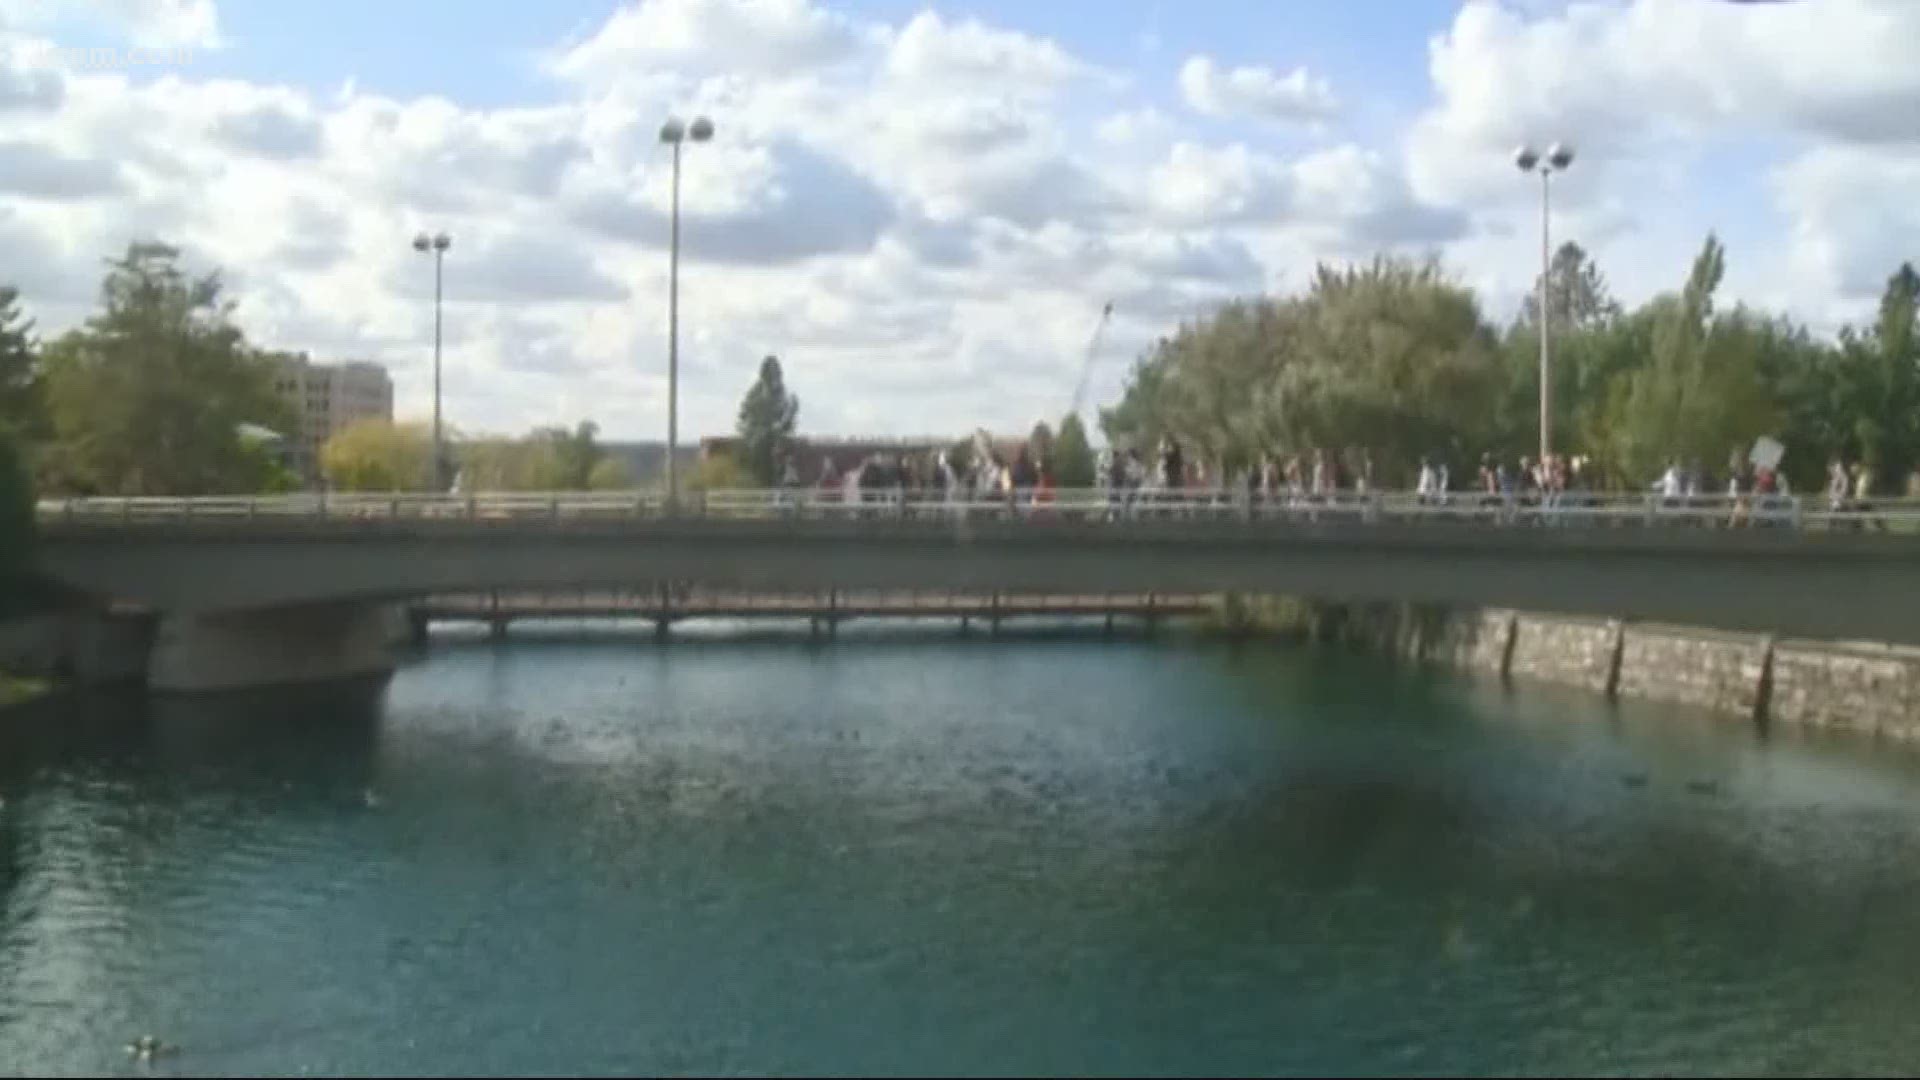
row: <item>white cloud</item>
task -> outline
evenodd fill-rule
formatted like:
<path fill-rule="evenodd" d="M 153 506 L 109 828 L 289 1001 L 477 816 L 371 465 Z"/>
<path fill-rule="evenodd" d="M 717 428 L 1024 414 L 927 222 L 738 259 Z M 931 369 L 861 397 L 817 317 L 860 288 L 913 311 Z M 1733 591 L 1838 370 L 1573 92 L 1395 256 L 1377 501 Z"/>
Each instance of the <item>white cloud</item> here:
<path fill-rule="evenodd" d="M 1228 221 L 1273 221 L 1284 211 L 1289 195 L 1289 179 L 1285 167 L 1277 160 L 1257 154 L 1241 143 L 1217 149 L 1190 142 L 1175 143 L 1166 160 L 1150 174 L 1149 206 L 1173 223 L 1191 224 Z"/>
<path fill-rule="evenodd" d="M 0 30 L 9 27 L 35 31 L 69 21 L 115 31 L 135 46 L 153 48 L 215 48 L 223 44 L 215 0 L 0 0 Z"/>
<path fill-rule="evenodd" d="M 1050 93 L 1076 77 L 1094 75 L 1095 69 L 1049 40 L 987 26 L 974 18 L 950 22 L 931 10 L 921 12 L 894 36 L 887 57 L 887 72 L 899 83 L 913 87 L 977 93 Z"/>
<path fill-rule="evenodd" d="M 1913 63 L 1913 43 L 1920 40 L 1920 4 L 1904 0 L 1824 0 L 1820 3 L 1754 5 L 1680 0 L 1632 0 L 1619 4 L 1572 4 L 1561 12 L 1531 18 L 1491 0 L 1468 0 L 1447 31 L 1430 44 L 1430 66 L 1438 103 L 1417 121 L 1411 134 L 1414 174 L 1425 193 L 1448 198 L 1479 198 L 1510 184 L 1508 153 L 1517 143 L 1569 140 L 1580 146 L 1586 168 L 1686 151 L 1718 139 L 1758 132 L 1862 144 L 1899 144 L 1920 140 L 1920 66 Z"/>
<path fill-rule="evenodd" d="M 1809 151 L 1775 172 L 1772 180 L 1778 201 L 1794 223 L 1790 253 L 1797 269 L 1823 293 L 1854 301 L 1877 300 L 1890 273 L 1903 261 L 1920 257 L 1920 197 L 1920 147 L 1894 154 L 1851 146 L 1828 146 Z"/>
<path fill-rule="evenodd" d="M 667 64 L 698 71 L 750 72 L 766 75 L 790 74 L 851 59 L 863 38 L 852 22 L 807 0 L 643 0 L 618 10 L 596 32 L 550 59 L 552 70 L 571 78 L 605 81 L 625 75 L 637 64 Z"/>
<path fill-rule="evenodd" d="M 12 195 L 55 200 L 80 199 L 111 194 L 124 190 L 125 180 L 112 161 L 68 156 L 57 149 L 40 143 L 19 141 L 0 141 L 0 195 Z"/>
<path fill-rule="evenodd" d="M 1224 69 L 1207 55 L 1193 55 L 1182 66 L 1177 80 L 1188 106 L 1207 116 L 1247 115 L 1269 120 L 1304 122 L 1328 119 L 1338 111 L 1338 103 L 1328 81 L 1301 67 L 1283 76 L 1265 67 L 1245 66 Z"/>
<path fill-rule="evenodd" d="M 1161 139 L 1173 130 L 1172 122 L 1157 109 L 1148 107 L 1114 112 L 1105 117 L 1096 128 L 1096 135 L 1102 142 L 1115 146 L 1127 146 Z"/>
<path fill-rule="evenodd" d="M 1546 4 L 1527 10 L 1484 0 L 1469 0 L 1428 48 L 1435 101 L 1408 129 L 1404 142 L 1413 189 L 1421 199 L 1472 210 L 1480 231 L 1449 249 L 1450 257 L 1488 297 L 1516 298 L 1536 270 L 1527 241 L 1538 227 L 1538 183 L 1522 182 L 1509 158 L 1515 144 L 1569 140 L 1580 149 L 1573 168 L 1554 179 L 1554 236 L 1577 238 L 1599 257 L 1622 296 L 1631 302 L 1679 284 L 1692 251 L 1710 228 L 1730 243 L 1729 296 L 1794 313 L 1824 333 L 1867 314 L 1888 273 L 1914 253 L 1908 240 L 1920 223 L 1910 191 L 1920 178 L 1920 67 L 1911 63 L 1912 43 L 1920 40 L 1920 4 L 1901 0 L 1824 0 L 1820 3 L 1742 4 L 1663 0 Z"/>

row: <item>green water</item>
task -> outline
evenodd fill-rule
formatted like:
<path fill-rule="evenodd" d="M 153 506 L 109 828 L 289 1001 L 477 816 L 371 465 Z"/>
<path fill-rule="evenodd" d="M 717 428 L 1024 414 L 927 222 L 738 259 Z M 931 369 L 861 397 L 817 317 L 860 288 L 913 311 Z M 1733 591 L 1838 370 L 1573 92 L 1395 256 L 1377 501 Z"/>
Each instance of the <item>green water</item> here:
<path fill-rule="evenodd" d="M 444 639 L 382 686 L 192 702 L 68 701 L 0 720 L 0 1073 L 686 1074 L 1869 1073 L 1919 1069 L 1920 771 L 1907 754 L 1848 743 L 1812 743 L 1682 711 L 1612 708 L 1581 695 L 1396 670 L 1370 661 L 1257 647 L 1051 641 L 987 643 L 857 636 L 823 648 L 784 640 L 656 646 L 640 638 L 522 640 L 500 647 Z M 182 1050 L 149 1066 L 130 1061 L 123 1045 L 149 1031 Z"/>

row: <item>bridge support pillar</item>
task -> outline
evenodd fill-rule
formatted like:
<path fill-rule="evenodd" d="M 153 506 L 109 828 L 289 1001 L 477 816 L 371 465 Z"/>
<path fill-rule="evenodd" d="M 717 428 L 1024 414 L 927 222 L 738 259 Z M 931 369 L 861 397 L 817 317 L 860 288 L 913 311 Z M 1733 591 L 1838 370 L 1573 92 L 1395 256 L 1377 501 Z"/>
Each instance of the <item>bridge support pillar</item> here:
<path fill-rule="evenodd" d="M 369 604 L 331 604 L 233 612 L 164 615 L 159 621 L 147 672 L 148 686 L 155 691 L 188 693 L 324 681 L 390 674 L 396 663 L 393 642 L 404 637 L 405 612 L 396 606 Z"/>
<path fill-rule="evenodd" d="M 488 622 L 489 630 L 489 639 L 496 642 L 502 641 L 506 638 L 510 619 L 503 616 L 496 615 L 489 618 Z"/>
<path fill-rule="evenodd" d="M 970 636 L 970 616 L 962 615 L 960 618 L 959 626 L 960 636 L 965 637 Z"/>
<path fill-rule="evenodd" d="M 408 642 L 416 647 L 427 645 L 429 638 L 429 626 L 430 622 L 426 610 L 418 608 L 408 608 L 407 613 Z"/>
<path fill-rule="evenodd" d="M 658 617 L 654 619 L 655 629 L 655 639 L 663 642 L 669 639 L 671 632 L 671 619 L 666 617 Z"/>

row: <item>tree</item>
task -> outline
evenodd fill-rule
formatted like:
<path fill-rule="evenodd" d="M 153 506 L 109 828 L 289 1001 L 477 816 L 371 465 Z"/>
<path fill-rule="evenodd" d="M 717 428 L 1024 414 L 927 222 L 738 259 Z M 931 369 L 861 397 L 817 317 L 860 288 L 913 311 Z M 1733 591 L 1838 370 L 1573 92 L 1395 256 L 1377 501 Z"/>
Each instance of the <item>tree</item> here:
<path fill-rule="evenodd" d="M 589 457 L 597 464 L 605 452 L 592 442 L 594 426 L 586 421 L 573 434 L 560 427 L 536 429 L 524 438 L 480 438 L 463 441 L 457 454 L 467 491 L 536 491 L 585 490 L 590 486 L 594 465 L 589 465 L 585 475 L 577 474 L 578 462 Z M 590 452 L 582 455 L 583 446 Z"/>
<path fill-rule="evenodd" d="M 1552 331 L 1558 333 L 1568 329 L 1584 329 L 1603 324 L 1622 315 L 1621 307 L 1613 298 L 1604 276 L 1585 250 L 1576 243 L 1566 242 L 1554 252 L 1545 275 Z M 1535 278 L 1535 290 L 1524 300 L 1521 321 L 1533 327 L 1536 341 L 1539 326 L 1538 297 L 1539 279 Z"/>
<path fill-rule="evenodd" d="M 1051 463 L 1054 444 L 1053 432 L 1044 420 L 1036 423 L 1030 434 L 1027 445 L 1030 454 L 1036 466 L 1045 466 Z"/>
<path fill-rule="evenodd" d="M 1888 280 L 1875 323 L 1865 330 L 1845 329 L 1821 380 L 1818 423 L 1832 451 L 1859 460 L 1874 470 L 1882 483 L 1899 479 L 1920 459 L 1920 342 L 1916 341 L 1916 307 L 1920 297 L 1920 277 L 1911 264 L 1903 264 Z"/>
<path fill-rule="evenodd" d="M 285 433 L 293 430 L 294 416 L 275 391 L 271 362 L 250 348 L 230 321 L 217 274 L 191 278 L 180 268 L 178 251 L 162 244 L 135 244 L 111 264 L 101 289 L 101 310 L 82 327 L 47 345 L 42 356 L 50 434 L 45 473 L 67 488 L 111 494 L 178 495 L 254 492 L 267 482 L 262 457 L 242 444 L 241 425 L 254 424 Z"/>
<path fill-rule="evenodd" d="M 769 355 L 762 361 L 757 379 L 745 396 L 740 407 L 737 428 L 742 444 L 742 463 L 748 475 L 761 486 L 771 486 L 776 482 L 796 426 L 800 400 L 785 388 L 780 364 L 777 357 Z"/>
<path fill-rule="evenodd" d="M 17 289 L 0 285 L 0 426 L 26 436 L 40 435 L 43 419 L 40 382 L 32 322 L 19 307 Z"/>
<path fill-rule="evenodd" d="M 751 486 L 752 478 L 746 469 L 733 456 L 723 453 L 711 453 L 701 459 L 689 484 L 690 489 L 697 492 L 735 490 Z"/>
<path fill-rule="evenodd" d="M 1163 339 L 1136 365 L 1121 404 L 1101 416 L 1111 443 L 1149 451 L 1162 436 L 1175 436 L 1193 457 L 1230 472 L 1249 466 L 1262 455 L 1368 447 L 1383 484 L 1407 479 L 1421 455 L 1446 452 L 1457 461 L 1485 446 L 1491 434 L 1492 408 L 1503 382 L 1492 331 L 1486 326 L 1471 291 L 1449 279 L 1436 264 L 1382 258 L 1360 267 L 1319 267 L 1306 295 L 1233 301 Z"/>
<path fill-rule="evenodd" d="M 535 433 L 534 439 L 544 439 L 551 444 L 553 453 L 552 490 L 587 490 L 590 485 L 590 477 L 605 452 L 596 444 L 598 426 L 590 420 L 582 420 L 571 433 L 560 427 L 544 429 Z"/>
<path fill-rule="evenodd" d="M 1654 299 L 1634 317 L 1645 321 L 1651 348 L 1644 365 L 1615 379 L 1607 411 L 1604 459 L 1616 477 L 1630 487 L 1650 485 L 1667 462 L 1694 463 L 1717 470 L 1730 455 L 1778 428 L 1783 416 L 1763 377 L 1761 358 L 1772 346 L 1773 325 L 1744 309 L 1716 316 L 1713 301 L 1725 267 L 1724 246 L 1711 234 L 1697 257 L 1683 291 Z"/>
<path fill-rule="evenodd" d="M 1053 440 L 1052 465 L 1055 482 L 1059 487 L 1069 489 L 1084 489 L 1094 487 L 1096 482 L 1096 465 L 1083 423 L 1077 413 L 1070 413 L 1061 422 L 1058 433 Z"/>
<path fill-rule="evenodd" d="M 636 486 L 632 470 L 625 459 L 614 457 L 603 457 L 594 464 L 588 478 L 586 486 L 590 490 L 605 491 L 630 490 Z"/>
<path fill-rule="evenodd" d="M 1644 363 L 1649 346 L 1635 321 L 1626 317 L 1608 289 L 1604 276 L 1581 247 L 1569 242 L 1556 250 L 1547 276 L 1550 310 L 1553 445 L 1557 453 L 1591 454 L 1604 434 L 1606 406 L 1614 377 Z M 1488 447 L 1510 457 L 1535 453 L 1538 447 L 1540 334 L 1536 278 L 1535 291 L 1528 294 L 1519 318 L 1509 326 L 1500 350 L 1505 374 Z"/>
<path fill-rule="evenodd" d="M 18 434 L 0 426 L 0 594 L 8 593 L 31 566 L 35 525 L 34 496 Z"/>
<path fill-rule="evenodd" d="M 417 423 L 397 424 L 384 420 L 370 419 L 356 422 L 331 437 L 322 449 L 321 458 L 323 473 L 334 488 L 343 491 L 399 491 L 422 490 L 428 482 L 432 453 L 431 431 L 424 425 Z"/>

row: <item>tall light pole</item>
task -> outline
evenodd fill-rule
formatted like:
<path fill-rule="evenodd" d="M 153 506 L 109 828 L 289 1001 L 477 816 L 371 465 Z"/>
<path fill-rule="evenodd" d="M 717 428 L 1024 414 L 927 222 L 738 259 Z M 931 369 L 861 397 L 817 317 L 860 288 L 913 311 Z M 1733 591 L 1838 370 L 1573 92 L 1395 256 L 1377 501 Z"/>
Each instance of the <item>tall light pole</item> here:
<path fill-rule="evenodd" d="M 685 141 L 704 142 L 712 138 L 714 127 L 710 120 L 701 115 L 688 124 L 670 117 L 660 129 L 660 142 L 671 145 L 673 155 L 669 298 L 669 435 L 666 459 L 667 505 L 670 510 L 677 507 L 677 479 L 675 459 L 677 455 L 677 273 L 679 257 L 679 199 L 682 145 Z"/>
<path fill-rule="evenodd" d="M 1514 161 L 1522 172 L 1538 172 L 1541 178 L 1541 272 L 1538 289 L 1538 316 L 1540 327 L 1540 417 L 1539 423 L 1540 457 L 1544 460 L 1551 452 L 1551 402 L 1548 291 L 1550 266 L 1549 228 L 1550 176 L 1555 171 L 1563 171 L 1569 167 L 1574 157 L 1573 149 L 1565 144 L 1555 142 L 1543 155 L 1530 146 L 1522 146 L 1515 152 Z"/>
<path fill-rule="evenodd" d="M 436 494 L 446 489 L 442 432 L 441 382 L 442 326 L 442 289 L 444 256 L 451 244 L 451 238 L 444 232 L 431 236 L 423 232 L 416 236 L 412 245 L 417 252 L 433 254 L 435 264 L 434 324 L 433 443 L 432 481 Z"/>

